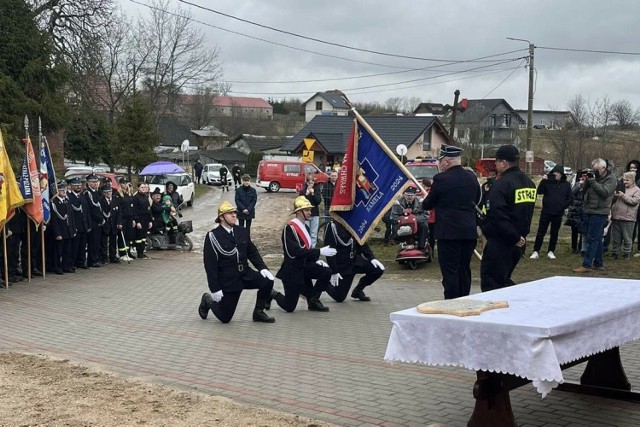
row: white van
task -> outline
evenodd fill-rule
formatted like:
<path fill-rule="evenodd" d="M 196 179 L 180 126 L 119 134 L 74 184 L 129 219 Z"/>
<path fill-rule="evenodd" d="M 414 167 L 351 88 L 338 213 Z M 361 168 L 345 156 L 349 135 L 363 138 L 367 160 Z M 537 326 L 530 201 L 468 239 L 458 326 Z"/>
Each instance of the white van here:
<path fill-rule="evenodd" d="M 219 171 L 223 164 L 219 163 L 204 164 L 201 178 L 204 184 L 221 185 L 221 181 Z M 233 183 L 233 179 L 230 168 L 227 167 L 228 171 L 227 178 L 227 183 L 232 186 Z"/>

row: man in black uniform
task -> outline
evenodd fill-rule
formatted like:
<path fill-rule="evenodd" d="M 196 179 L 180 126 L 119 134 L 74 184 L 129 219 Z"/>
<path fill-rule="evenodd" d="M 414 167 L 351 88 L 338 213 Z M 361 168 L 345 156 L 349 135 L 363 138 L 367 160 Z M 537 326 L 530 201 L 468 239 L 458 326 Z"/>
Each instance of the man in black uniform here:
<path fill-rule="evenodd" d="M 326 225 L 324 236 L 324 245 L 337 249 L 336 255 L 326 259 L 332 271 L 330 282 L 331 286 L 327 287 L 326 293 L 338 302 L 343 302 L 347 296 L 356 274 L 365 274 L 359 280 L 351 295 L 352 298 L 362 301 L 368 301 L 372 299 L 364 293 L 364 288 L 371 285 L 382 276 L 385 269 L 384 265 L 376 259 L 372 251 L 367 243 L 360 245 L 339 222 L 332 221 Z"/>
<path fill-rule="evenodd" d="M 75 262 L 75 267 L 80 268 L 87 269 L 87 256 L 86 252 L 87 242 L 87 235 L 89 228 L 88 208 L 86 199 L 82 195 L 82 185 L 80 177 L 75 177 L 68 181 L 72 191 L 67 193 L 73 214 L 75 227 L 77 231 L 75 236 L 72 240 L 72 252 Z"/>
<path fill-rule="evenodd" d="M 294 202 L 294 210 L 295 218 L 289 221 L 285 227 L 281 238 L 284 252 L 284 259 L 276 276 L 282 280 L 285 291 L 284 295 L 276 291 L 272 292 L 271 296 L 281 308 L 288 312 L 294 312 L 301 294 L 306 297 L 309 311 L 315 311 L 326 312 L 330 310 L 320 302 L 320 296 L 330 283 L 331 271 L 327 263 L 319 259 L 320 255 L 328 257 L 336 255 L 336 250 L 327 246 L 320 249 L 312 248 L 310 230 L 304 223 L 309 220 L 313 206 L 305 196 L 298 196 Z M 316 280 L 315 285 L 312 280 Z"/>
<path fill-rule="evenodd" d="M 102 207 L 100 203 L 100 196 L 98 192 L 98 188 L 100 184 L 99 179 L 95 174 L 91 174 L 86 177 L 87 189 L 82 193 L 88 207 L 89 228 L 87 236 L 87 266 L 91 268 L 98 268 L 101 266 L 100 259 L 100 241 L 102 234 L 102 227 L 105 222 L 103 215 Z"/>
<path fill-rule="evenodd" d="M 219 168 L 219 172 L 221 184 L 221 188 L 223 192 L 225 191 L 229 191 L 228 179 L 228 175 L 229 171 L 225 165 L 223 165 Z"/>
<path fill-rule="evenodd" d="M 234 183 L 236 190 L 241 184 L 241 180 L 242 170 L 239 165 L 235 162 L 234 166 L 231 171 L 233 177 Z"/>
<path fill-rule="evenodd" d="M 441 150 L 440 165 L 442 172 L 434 176 L 430 191 L 423 203 L 423 210 L 435 209 L 435 237 L 438 249 L 438 260 L 441 272 L 445 299 L 452 299 L 469 295 L 471 283 L 471 271 L 470 264 L 474 249 L 477 243 L 476 216 L 475 205 L 480 202 L 481 194 L 481 188 L 474 175 L 461 166 L 461 157 L 462 149 L 451 145 L 443 145 Z"/>
<path fill-rule="evenodd" d="M 66 192 L 67 188 L 66 183 L 63 181 L 58 184 L 58 193 L 51 201 L 51 206 L 52 212 L 48 228 L 49 233 L 52 238 L 53 248 L 52 255 L 53 253 L 52 268 L 56 274 L 72 273 L 76 270 L 73 266 L 74 258 L 72 254 L 73 246 L 73 238 L 76 233 L 76 228 L 74 222 L 73 210 L 70 203 L 67 198 Z"/>
<path fill-rule="evenodd" d="M 203 294 L 198 312 L 202 319 L 207 319 L 209 309 L 223 323 L 229 323 L 234 315 L 241 294 L 244 289 L 258 289 L 255 307 L 253 313 L 253 322 L 274 323 L 275 319 L 264 312 L 265 306 L 273 288 L 274 277 L 268 269 L 259 253 L 257 248 L 251 240 L 247 229 L 236 225 L 237 209 L 227 201 L 223 201 L 218 210 L 218 216 L 215 221 L 220 224 L 206 235 L 203 248 L 205 269 L 210 293 Z M 248 267 L 250 262 L 259 272 Z"/>
<path fill-rule="evenodd" d="M 101 188 L 102 196 L 100 200 L 105 221 L 102 227 L 101 244 L 101 248 L 100 252 L 101 260 L 105 265 L 107 262 L 114 263 L 119 263 L 120 261 L 117 257 L 117 235 L 120 227 L 121 229 L 121 218 L 119 208 L 119 199 L 113 196 L 113 191 L 110 183 L 105 183 Z"/>
<path fill-rule="evenodd" d="M 511 275 L 525 250 L 526 244 L 526 237 L 530 231 L 530 227 L 536 199 L 536 188 L 534 184 L 519 168 L 519 152 L 517 148 L 511 145 L 503 145 L 497 150 L 495 163 L 499 178 L 493 185 L 487 196 L 486 215 L 480 227 L 487 240 L 481 264 L 481 288 L 483 292 L 514 285 Z"/>

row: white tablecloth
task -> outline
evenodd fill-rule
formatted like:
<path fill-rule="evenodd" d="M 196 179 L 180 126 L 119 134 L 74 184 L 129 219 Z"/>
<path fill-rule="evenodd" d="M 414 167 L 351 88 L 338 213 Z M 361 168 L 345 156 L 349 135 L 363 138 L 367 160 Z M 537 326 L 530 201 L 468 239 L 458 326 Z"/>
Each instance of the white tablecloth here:
<path fill-rule="evenodd" d="M 478 300 L 507 301 L 510 308 L 487 311 L 478 316 L 457 317 L 450 315 L 421 314 L 414 308 L 392 313 L 390 317 L 393 325 L 384 360 L 445 366 L 457 366 L 469 369 L 513 374 L 531 380 L 543 397 L 563 380 L 561 365 L 623 344 L 640 338 L 640 280 L 570 277 L 552 277 L 511 287 L 469 296 Z"/>

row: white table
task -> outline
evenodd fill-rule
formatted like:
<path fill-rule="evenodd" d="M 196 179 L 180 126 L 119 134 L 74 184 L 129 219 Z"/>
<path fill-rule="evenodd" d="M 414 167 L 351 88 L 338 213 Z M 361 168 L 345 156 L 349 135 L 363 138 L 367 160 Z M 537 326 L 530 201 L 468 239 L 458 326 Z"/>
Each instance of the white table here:
<path fill-rule="evenodd" d="M 596 379 L 583 375 L 582 384 L 630 390 L 621 366 L 611 367 L 619 361 L 618 346 L 640 338 L 640 281 L 616 279 L 572 277 L 552 277 L 519 285 L 469 296 L 473 299 L 509 302 L 509 308 L 487 311 L 478 316 L 426 315 L 420 313 L 414 308 L 392 313 L 390 317 L 393 325 L 384 360 L 443 366 L 458 366 L 477 371 L 479 380 L 489 380 L 492 389 L 509 377 L 509 383 L 518 386 L 531 381 L 543 397 L 564 380 L 561 370 L 585 358 L 600 359 L 598 369 L 603 369 L 602 362 L 610 372 L 605 376 L 616 380 L 600 385 L 602 374 Z M 511 413 L 508 398 L 509 384 L 498 385 L 506 395 L 507 410 Z M 474 395 L 483 394 L 482 390 L 474 390 Z M 612 368 L 621 371 L 612 374 Z M 483 385 L 477 381 L 476 388 Z M 492 391 L 490 398 L 496 397 Z"/>

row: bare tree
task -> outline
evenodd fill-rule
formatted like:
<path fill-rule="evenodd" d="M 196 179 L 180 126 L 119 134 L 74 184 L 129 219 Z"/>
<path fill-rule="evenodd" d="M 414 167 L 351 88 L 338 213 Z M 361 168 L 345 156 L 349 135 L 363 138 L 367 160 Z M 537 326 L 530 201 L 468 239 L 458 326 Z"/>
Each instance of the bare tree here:
<path fill-rule="evenodd" d="M 419 97 L 411 97 L 405 100 L 405 110 L 407 113 L 411 113 L 419 106 L 422 101 Z"/>
<path fill-rule="evenodd" d="M 205 126 L 209 125 L 212 119 L 214 107 L 213 102 L 217 94 L 214 88 L 206 86 L 199 86 L 193 95 L 188 96 L 189 102 L 184 106 L 185 108 L 189 126 L 193 129 L 201 129 Z"/>
<path fill-rule="evenodd" d="M 404 102 L 405 102 L 403 98 L 399 97 L 393 97 L 386 100 L 385 103 L 388 109 L 396 113 L 401 112 L 403 109 Z"/>
<path fill-rule="evenodd" d="M 575 97 L 571 99 L 567 105 L 568 110 L 572 113 L 572 127 L 577 128 L 585 128 L 588 124 L 589 114 L 589 110 L 587 101 L 580 95 L 576 95 Z"/>
<path fill-rule="evenodd" d="M 175 109 L 178 95 L 182 92 L 195 89 L 203 85 L 213 86 L 222 75 L 222 68 L 218 58 L 219 50 L 205 41 L 204 33 L 194 26 L 189 12 L 179 7 L 170 9 L 170 0 L 153 0 L 151 11 L 147 18 L 142 18 L 139 26 L 146 43 L 146 49 L 149 53 L 142 69 L 145 89 L 152 104 L 156 109 L 156 117 L 162 116 Z"/>
<path fill-rule="evenodd" d="M 621 100 L 616 102 L 611 105 L 611 110 L 614 122 L 618 125 L 621 130 L 629 129 L 635 126 L 638 122 L 640 118 L 638 111 L 634 111 L 632 104 L 626 100 Z"/>
<path fill-rule="evenodd" d="M 115 9 L 114 0 L 27 0 L 41 28 L 51 35 L 57 55 L 65 58 L 67 63 L 73 66 L 78 53 L 84 44 L 96 42 L 99 38 L 100 30 L 112 22 L 112 15 Z"/>

